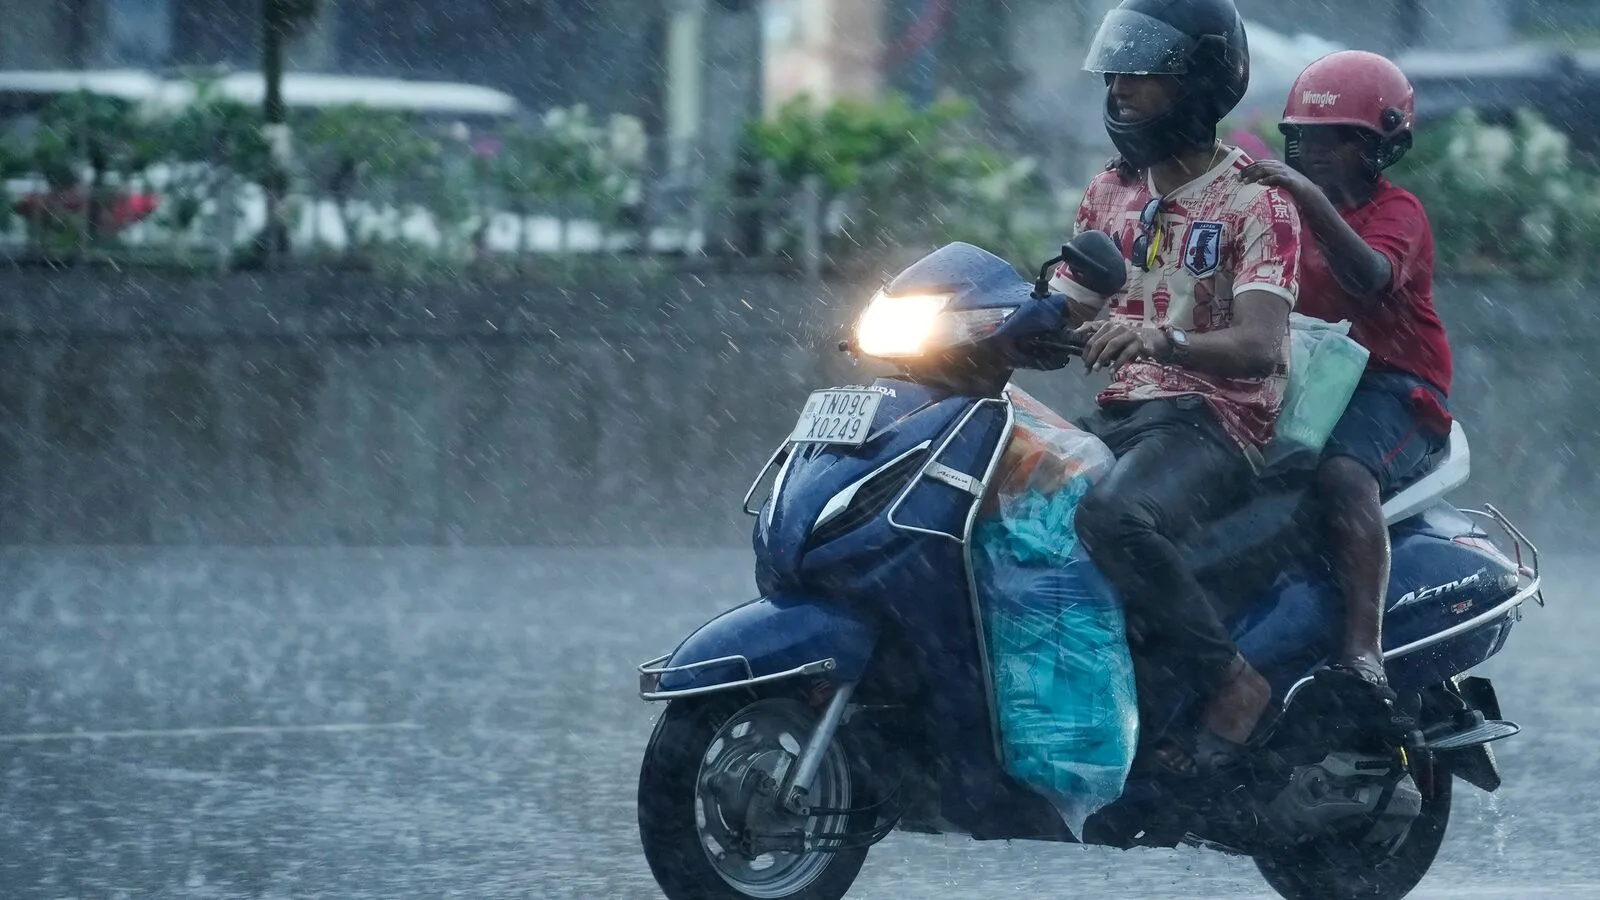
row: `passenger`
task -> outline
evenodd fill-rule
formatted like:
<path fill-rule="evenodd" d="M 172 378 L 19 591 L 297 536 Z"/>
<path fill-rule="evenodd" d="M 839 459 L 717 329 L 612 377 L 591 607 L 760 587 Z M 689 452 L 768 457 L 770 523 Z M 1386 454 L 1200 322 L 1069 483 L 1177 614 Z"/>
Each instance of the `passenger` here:
<path fill-rule="evenodd" d="M 1105 125 L 1121 156 L 1089 185 L 1077 215 L 1076 231 L 1107 231 L 1130 259 L 1129 281 L 1111 297 L 1095 295 L 1060 266 L 1052 285 L 1071 300 L 1074 323 L 1089 340 L 1083 358 L 1090 370 L 1110 369 L 1114 377 L 1083 427 L 1101 437 L 1120 459 L 1087 496 L 1076 513 L 1076 531 L 1093 560 L 1121 592 L 1137 642 L 1141 690 L 1167 671 L 1205 702 L 1194 728 L 1167 729 L 1163 719 L 1147 730 L 1171 738 L 1156 747 L 1156 760 L 1185 775 L 1211 771 L 1238 756 L 1270 700 L 1270 685 L 1244 660 L 1174 542 L 1197 523 L 1225 512 L 1255 475 L 1262 448 L 1272 437 L 1288 374 L 1288 316 L 1296 301 L 1300 222 L 1287 193 L 1240 179 L 1249 157 L 1217 140 L 1217 124 L 1238 103 L 1249 81 L 1246 35 L 1233 0 L 1125 0 L 1104 19 L 1084 68 L 1106 76 Z M 1172 711 L 1144 709 L 1145 721 Z M 1109 318 L 1091 321 L 1108 307 Z"/>
<path fill-rule="evenodd" d="M 1381 647 L 1381 623 L 1389 577 L 1390 548 L 1380 498 L 1420 475 L 1428 457 L 1447 442 L 1451 419 L 1445 404 L 1452 377 L 1452 355 L 1432 300 L 1434 253 L 1430 224 L 1420 200 L 1381 175 L 1411 147 L 1414 112 L 1413 88 L 1398 67 L 1380 55 L 1343 50 L 1312 63 L 1294 83 L 1280 127 L 1286 137 L 1286 162 L 1261 161 L 1244 170 L 1245 181 L 1286 189 L 1296 200 L 1306 229 L 1317 239 L 1303 243 L 1299 311 L 1324 320 L 1352 322 L 1351 337 L 1370 350 L 1368 368 L 1325 448 L 1318 475 L 1333 560 L 1347 609 L 1343 649 L 1334 667 L 1387 692 Z"/>

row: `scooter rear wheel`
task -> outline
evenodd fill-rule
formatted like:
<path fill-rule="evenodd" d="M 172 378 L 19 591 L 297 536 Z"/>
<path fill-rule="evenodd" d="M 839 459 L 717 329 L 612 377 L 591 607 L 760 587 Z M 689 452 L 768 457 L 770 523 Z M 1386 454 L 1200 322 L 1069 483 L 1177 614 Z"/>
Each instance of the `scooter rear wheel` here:
<path fill-rule="evenodd" d="M 1411 892 L 1428 872 L 1443 842 L 1451 810 L 1453 777 L 1448 769 L 1433 760 L 1425 784 L 1421 778 L 1418 784 L 1423 796 L 1422 809 L 1401 844 L 1387 857 L 1377 845 L 1324 841 L 1255 857 L 1255 863 L 1270 886 L 1286 900 L 1399 900 Z"/>
<path fill-rule="evenodd" d="M 805 819 L 782 812 L 770 791 L 773 779 L 781 783 L 816 721 L 816 714 L 798 699 L 778 698 L 751 701 L 747 696 L 716 695 L 670 701 L 652 733 L 641 769 L 638 800 L 640 834 L 646 860 L 668 900 L 838 900 L 846 894 L 864 863 L 867 849 L 746 854 L 739 847 L 741 832 L 836 831 L 861 827 L 838 816 Z M 827 751 L 809 796 L 817 807 L 844 809 L 861 806 L 868 780 L 857 755 L 848 752 L 843 730 Z"/>

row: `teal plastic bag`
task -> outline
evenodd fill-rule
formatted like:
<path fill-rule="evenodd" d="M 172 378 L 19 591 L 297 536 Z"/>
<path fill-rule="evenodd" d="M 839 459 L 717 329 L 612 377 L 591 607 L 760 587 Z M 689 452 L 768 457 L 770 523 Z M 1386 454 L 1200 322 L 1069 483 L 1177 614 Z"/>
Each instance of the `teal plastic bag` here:
<path fill-rule="evenodd" d="M 1004 766 L 1009 773 L 1050 800 L 1074 835 L 1081 837 L 1086 819 L 1120 796 L 1138 744 L 1137 694 L 1121 608 L 1109 585 L 1078 546 L 1064 564 L 1022 565 L 1005 552 L 1002 532 L 990 530 L 979 537 L 983 562 L 977 565 L 977 582 L 990 599 L 985 609 L 985 630 L 990 655 Z"/>
<path fill-rule="evenodd" d="M 1074 834 L 1081 836 L 1086 819 L 1120 795 L 1136 750 L 1138 731 L 1137 697 L 1121 608 L 1115 594 L 1079 545 L 1072 524 L 1081 498 L 1114 463 L 1114 457 L 1100 440 L 1070 425 L 1017 388 L 1009 391 L 1016 417 L 1013 433 L 973 538 L 972 559 L 983 618 L 1005 768 L 1014 777 L 1050 800 Z"/>
<path fill-rule="evenodd" d="M 1349 336 L 1349 321 L 1331 323 L 1291 312 L 1290 332 L 1291 358 L 1289 378 L 1281 411 L 1275 427 L 1275 443 L 1281 444 L 1280 452 L 1320 454 L 1348 404 L 1366 368 L 1369 352 Z"/>

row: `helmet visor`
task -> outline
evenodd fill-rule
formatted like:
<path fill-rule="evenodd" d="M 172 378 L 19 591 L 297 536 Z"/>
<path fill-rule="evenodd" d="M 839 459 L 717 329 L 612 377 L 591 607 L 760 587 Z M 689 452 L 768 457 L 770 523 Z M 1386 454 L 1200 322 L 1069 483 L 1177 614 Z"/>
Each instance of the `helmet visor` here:
<path fill-rule="evenodd" d="M 1182 75 L 1187 73 L 1190 56 L 1197 43 L 1193 38 L 1167 23 L 1147 15 L 1125 9 L 1114 9 L 1105 17 L 1087 53 L 1084 67 L 1085 71 L 1101 74 L 1146 75 Z"/>

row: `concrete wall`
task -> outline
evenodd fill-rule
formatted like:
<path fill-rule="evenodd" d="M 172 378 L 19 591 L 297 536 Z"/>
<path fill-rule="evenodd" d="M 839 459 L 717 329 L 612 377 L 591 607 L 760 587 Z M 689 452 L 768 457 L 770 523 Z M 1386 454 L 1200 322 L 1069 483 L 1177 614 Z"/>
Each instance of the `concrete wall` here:
<path fill-rule="evenodd" d="M 812 288 L 777 276 L 630 276 L 580 287 L 556 282 L 383 287 L 356 275 L 202 278 L 146 273 L 12 271 L 0 279 L 0 543 L 274 544 L 741 544 L 749 530 L 736 505 L 811 388 L 866 376 L 832 348 L 836 324 L 867 292 L 843 284 Z M 1457 404 L 1474 438 L 1478 476 L 1464 498 L 1487 496 L 1525 517 L 1582 522 L 1597 492 L 1593 344 L 1599 331 L 1582 288 L 1457 285 L 1440 291 L 1459 354 Z M 1025 375 L 1022 382 L 1069 410 L 1083 409 L 1091 386 L 1076 372 Z"/>

